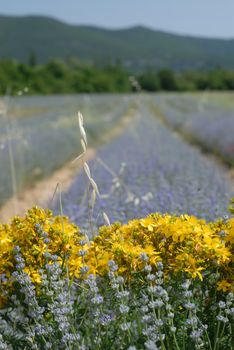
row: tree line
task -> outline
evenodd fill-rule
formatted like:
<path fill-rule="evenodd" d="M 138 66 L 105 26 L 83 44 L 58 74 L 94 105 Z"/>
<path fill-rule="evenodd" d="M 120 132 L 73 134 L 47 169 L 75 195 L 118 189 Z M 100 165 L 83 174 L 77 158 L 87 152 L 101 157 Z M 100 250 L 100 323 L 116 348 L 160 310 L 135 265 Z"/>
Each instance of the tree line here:
<path fill-rule="evenodd" d="M 167 68 L 159 70 L 147 69 L 144 72 L 138 73 L 133 77 L 120 63 L 114 64 L 109 64 L 103 67 L 81 63 L 75 59 L 71 59 L 66 62 L 55 59 L 43 65 L 37 65 L 32 56 L 28 64 L 24 64 L 13 60 L 0 60 L 0 94 L 2 95 L 8 92 L 14 95 L 26 92 L 31 95 L 36 94 L 59 94 L 82 93 L 116 92 L 123 93 L 140 90 L 152 92 L 161 91 L 186 91 L 209 90 L 234 90 L 234 72 L 225 70 L 221 68 L 217 68 L 210 71 L 192 71 L 176 72 Z"/>

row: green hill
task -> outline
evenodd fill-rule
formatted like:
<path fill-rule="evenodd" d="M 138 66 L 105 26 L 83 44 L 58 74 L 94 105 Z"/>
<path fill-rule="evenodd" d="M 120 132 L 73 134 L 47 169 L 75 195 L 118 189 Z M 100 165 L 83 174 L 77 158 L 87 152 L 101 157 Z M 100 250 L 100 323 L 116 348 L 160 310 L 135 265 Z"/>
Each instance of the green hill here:
<path fill-rule="evenodd" d="M 70 57 L 76 57 L 82 61 L 91 62 L 99 64 L 115 60 L 121 60 L 125 67 L 131 70 L 141 70 L 147 67 L 153 67 L 157 68 L 170 67 L 177 70 L 190 69 L 207 69 L 219 66 L 230 69 L 234 67 L 234 40 L 212 39 L 208 39 L 177 35 L 154 30 L 139 26 L 126 29 L 112 30 L 88 26 L 76 26 L 67 24 L 51 18 L 35 16 L 18 17 L 6 16 L 0 16 L 0 58 L 13 58 L 23 62 L 28 62 L 29 58 L 31 52 L 35 52 L 38 63 L 44 63 L 51 59 L 55 58 L 66 59 Z"/>

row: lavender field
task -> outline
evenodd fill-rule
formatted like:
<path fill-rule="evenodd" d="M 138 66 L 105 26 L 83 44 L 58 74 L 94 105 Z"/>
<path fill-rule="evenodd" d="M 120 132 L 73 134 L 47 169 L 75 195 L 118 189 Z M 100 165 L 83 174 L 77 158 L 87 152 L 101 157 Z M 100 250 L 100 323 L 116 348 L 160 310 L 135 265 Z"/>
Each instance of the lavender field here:
<path fill-rule="evenodd" d="M 97 154 L 90 164 L 95 180 L 100 188 L 101 194 L 95 207 L 94 220 L 95 226 L 104 222 L 100 214 L 104 209 L 112 221 L 126 221 L 131 218 L 143 216 L 156 211 L 163 213 L 168 212 L 178 214 L 183 212 L 212 220 L 227 213 L 227 205 L 232 193 L 233 187 L 224 169 L 202 154 L 203 149 L 208 149 L 211 154 L 221 155 L 223 160 L 232 164 L 234 139 L 234 121 L 232 96 L 228 94 L 205 95 L 189 94 L 169 94 L 147 95 L 95 95 L 36 97 L 17 97 L 10 100 L 7 115 L 0 115 L 0 160 L 4 170 L 0 174 L 0 205 L 13 194 L 13 179 L 15 183 L 15 190 L 20 193 L 38 181 L 51 175 L 54 171 L 73 159 L 81 153 L 77 116 L 77 111 L 80 110 L 84 116 L 84 123 L 88 138 L 89 145 L 96 148 Z M 89 189 L 84 175 L 79 174 L 68 192 L 63 194 L 64 212 L 79 224 L 87 225 Z M 199 149 L 189 144 L 189 140 L 183 137 L 183 133 L 189 133 L 193 139 L 197 140 L 204 146 Z M 121 129 L 118 125 L 129 114 L 130 121 Z M 120 128 L 118 136 L 107 138 L 115 127 Z M 179 130 L 179 134 L 174 134 L 173 129 Z M 11 152 L 13 159 L 8 159 Z"/>
<path fill-rule="evenodd" d="M 94 225 L 98 226 L 103 223 L 101 212 L 105 211 L 108 215 L 111 222 L 118 221 L 124 222 L 136 217 L 142 217 L 153 212 L 181 214 L 186 213 L 207 219 L 213 220 L 227 213 L 227 204 L 232 194 L 231 185 L 221 168 L 216 165 L 198 150 L 174 134 L 152 113 L 146 96 L 138 100 L 138 108 L 129 126 L 120 136 L 98 150 L 96 158 L 88 164 L 92 170 L 92 175 L 99 187 L 101 194 L 94 211 Z M 87 226 L 89 215 L 89 193 L 88 182 L 84 174 L 79 174 L 68 192 L 63 196 L 64 212 L 75 222 L 88 230 Z"/>
<path fill-rule="evenodd" d="M 209 93 L 204 92 L 203 94 L 161 95 L 152 98 L 152 103 L 160 111 L 163 118 L 171 127 L 179 131 L 191 141 L 200 145 L 204 151 L 212 153 L 222 158 L 223 161 L 232 166 L 234 165 L 234 103 L 233 94 L 229 93 L 225 94 Z"/>
<path fill-rule="evenodd" d="M 1 167 L 5 170 L 0 172 L 0 205 L 4 203 L 7 199 L 17 192 L 19 194 L 26 188 L 33 185 L 38 181 L 51 175 L 54 171 L 75 158 L 80 151 L 80 147 L 77 124 L 77 110 L 82 110 L 86 117 L 86 128 L 89 138 L 91 146 L 96 145 L 102 142 L 102 136 L 103 131 L 106 133 L 116 126 L 121 119 L 128 111 L 134 102 L 131 96 L 119 96 L 115 95 L 107 97 L 105 95 L 101 97 L 95 96 L 81 95 L 75 96 L 30 97 L 15 97 L 8 100 L 8 110 L 6 114 L 0 112 L 0 161 Z"/>

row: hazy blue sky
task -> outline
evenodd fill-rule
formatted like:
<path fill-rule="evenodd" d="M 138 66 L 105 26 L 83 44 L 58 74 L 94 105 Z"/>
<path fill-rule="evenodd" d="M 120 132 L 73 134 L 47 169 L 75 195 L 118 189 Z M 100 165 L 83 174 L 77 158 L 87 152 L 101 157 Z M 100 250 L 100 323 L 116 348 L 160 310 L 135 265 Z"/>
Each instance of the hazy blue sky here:
<path fill-rule="evenodd" d="M 168 31 L 196 35 L 219 37 L 234 37 L 234 0 L 0 0 L 0 13 L 16 15 L 35 14 L 49 15 L 73 24 L 89 24 L 113 28 L 119 28 L 138 24 L 142 24 L 157 29 L 162 29 Z"/>

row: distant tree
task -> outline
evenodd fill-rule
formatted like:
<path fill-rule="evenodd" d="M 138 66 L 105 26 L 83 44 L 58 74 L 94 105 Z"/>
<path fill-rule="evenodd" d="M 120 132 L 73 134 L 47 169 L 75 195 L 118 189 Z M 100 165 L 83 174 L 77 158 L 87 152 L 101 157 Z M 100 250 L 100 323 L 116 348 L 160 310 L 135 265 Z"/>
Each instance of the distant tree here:
<path fill-rule="evenodd" d="M 63 61 L 57 60 L 52 60 L 49 62 L 44 66 L 46 72 L 47 70 L 48 74 L 49 75 L 50 75 L 57 79 L 60 79 L 65 78 L 66 75 L 68 71 L 68 67 Z"/>
<path fill-rule="evenodd" d="M 196 90 L 208 90 L 210 89 L 210 85 L 208 76 L 206 72 L 202 73 L 204 74 L 197 74 L 197 76 L 195 78 L 195 82 Z"/>
<path fill-rule="evenodd" d="M 225 82 L 226 89 L 229 90 L 234 90 L 234 73 L 233 71 L 229 72 L 226 71 L 225 73 L 226 73 L 224 78 Z"/>
<path fill-rule="evenodd" d="M 34 50 L 33 49 L 30 53 L 28 62 L 29 66 L 33 67 L 36 66 L 37 62 L 37 59 L 36 54 Z"/>
<path fill-rule="evenodd" d="M 160 81 L 157 73 L 150 70 L 149 70 L 140 75 L 138 80 L 139 80 L 140 85 L 143 90 L 152 92 L 159 91 L 161 88 Z"/>
<path fill-rule="evenodd" d="M 163 90 L 170 91 L 174 91 L 178 90 L 178 87 L 175 76 L 172 70 L 168 69 L 163 69 L 158 72 L 158 76 L 160 83 L 161 89 Z"/>
<path fill-rule="evenodd" d="M 42 94 L 96 92 L 128 92 L 133 91 L 131 77 L 130 73 L 120 63 L 116 64 L 110 64 L 99 66 L 83 63 L 75 58 L 71 58 L 66 62 L 55 59 L 43 65 L 30 66 L 35 62 L 33 58 L 30 65 L 18 62 L 14 60 L 4 60 L 0 61 L 0 94 L 4 94 L 9 88 L 12 94 L 16 94 L 27 86 L 30 87 L 30 94 Z M 168 91 L 215 90 L 234 90 L 234 72 L 218 68 L 208 71 L 190 71 L 174 72 L 169 69 L 164 69 L 158 72 L 149 69 L 134 76 L 135 81 L 140 84 L 143 90 L 152 92 L 161 90 Z"/>

